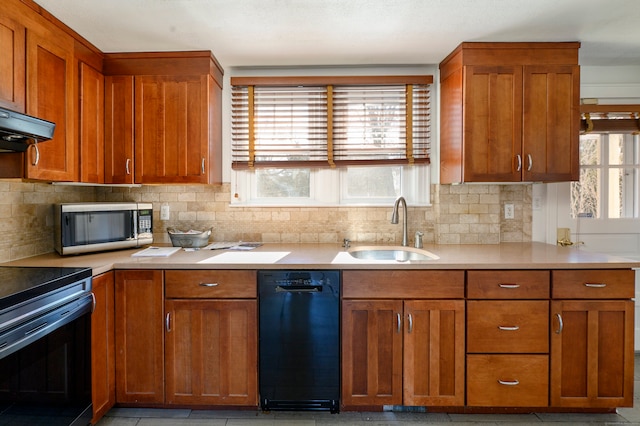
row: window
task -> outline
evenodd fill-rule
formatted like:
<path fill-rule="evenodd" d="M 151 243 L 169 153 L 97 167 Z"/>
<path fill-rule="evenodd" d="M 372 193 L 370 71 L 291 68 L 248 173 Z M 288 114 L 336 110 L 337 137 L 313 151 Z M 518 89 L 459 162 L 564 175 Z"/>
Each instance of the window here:
<path fill-rule="evenodd" d="M 429 204 L 428 170 L 430 139 L 430 90 L 431 76 L 404 76 L 400 77 L 366 77 L 232 78 L 232 162 L 236 203 L 278 205 L 388 204 L 402 194 L 413 204 Z"/>
<path fill-rule="evenodd" d="M 637 118 L 630 118 L 630 113 L 620 113 L 604 112 L 595 119 L 588 113 L 583 121 L 583 128 L 587 133 L 580 136 L 580 181 L 571 184 L 571 218 L 624 219 L 639 218 L 640 188 L 640 153 Z M 613 107 L 601 106 L 602 109 L 614 109 Z"/>

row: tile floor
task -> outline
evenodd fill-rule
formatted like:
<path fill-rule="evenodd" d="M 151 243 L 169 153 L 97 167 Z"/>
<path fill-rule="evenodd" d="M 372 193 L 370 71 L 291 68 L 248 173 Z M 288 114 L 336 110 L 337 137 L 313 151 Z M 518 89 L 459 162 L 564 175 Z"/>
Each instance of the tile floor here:
<path fill-rule="evenodd" d="M 288 412 L 236 411 L 214 410 L 114 408 L 99 422 L 97 426 L 278 426 L 408 426 L 422 424 L 456 426 L 492 426 L 515 425 L 522 426 L 540 424 L 605 426 L 620 425 L 640 425 L 640 354 L 636 354 L 635 363 L 635 399 L 633 408 L 619 408 L 616 413 L 602 414 L 590 414 L 568 413 L 563 414 L 547 413 L 513 414 L 494 415 L 396 412 L 345 412 L 337 414 L 331 414 L 327 412 Z"/>

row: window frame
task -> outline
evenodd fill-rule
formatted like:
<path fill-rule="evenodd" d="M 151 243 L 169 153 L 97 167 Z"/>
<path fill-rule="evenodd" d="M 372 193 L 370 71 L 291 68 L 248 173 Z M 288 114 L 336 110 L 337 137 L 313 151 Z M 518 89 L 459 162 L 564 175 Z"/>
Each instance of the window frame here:
<path fill-rule="evenodd" d="M 601 156 L 599 164 L 593 165 L 580 165 L 580 170 L 587 169 L 600 170 L 599 182 L 601 189 L 599 200 L 601 210 L 600 217 L 584 217 L 580 216 L 574 217 L 572 212 L 571 199 L 569 201 L 569 206 L 568 213 L 572 222 L 575 223 L 581 233 L 600 233 L 604 225 L 613 233 L 618 233 L 622 234 L 627 233 L 629 229 L 633 229 L 640 224 L 640 194 L 634 194 L 632 189 L 626 189 L 630 194 L 636 196 L 631 200 L 633 204 L 630 208 L 634 210 L 635 217 L 609 217 L 609 171 L 615 169 L 634 168 L 636 171 L 632 177 L 635 188 L 640 188 L 640 136 L 637 134 L 623 134 L 625 138 L 633 138 L 632 142 L 627 145 L 627 150 L 631 151 L 630 146 L 635 146 L 634 150 L 631 154 L 633 163 L 626 162 L 623 164 L 610 164 L 609 155 L 609 133 L 599 133 L 606 139 L 601 142 L 599 147 Z M 611 134 L 621 134 L 623 133 L 611 132 Z"/>

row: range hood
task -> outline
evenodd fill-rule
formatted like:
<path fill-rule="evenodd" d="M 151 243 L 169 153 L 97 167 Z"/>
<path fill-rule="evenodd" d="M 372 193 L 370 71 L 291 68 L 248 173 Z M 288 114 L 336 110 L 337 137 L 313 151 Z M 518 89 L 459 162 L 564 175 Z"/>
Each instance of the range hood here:
<path fill-rule="evenodd" d="M 55 123 L 7 109 L 0 108 L 0 151 L 23 152 L 28 148 L 30 142 L 40 142 L 48 140 L 52 138 L 54 133 Z"/>

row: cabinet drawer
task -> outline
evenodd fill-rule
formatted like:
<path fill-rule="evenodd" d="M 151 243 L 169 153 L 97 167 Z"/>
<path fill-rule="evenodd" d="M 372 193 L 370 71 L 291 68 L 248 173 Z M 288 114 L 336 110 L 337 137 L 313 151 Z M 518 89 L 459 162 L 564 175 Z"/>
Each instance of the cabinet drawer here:
<path fill-rule="evenodd" d="M 552 273 L 552 297 L 558 299 L 629 299 L 635 297 L 635 272 L 632 270 L 554 270 Z"/>
<path fill-rule="evenodd" d="M 512 270 L 514 271 L 469 271 L 467 277 L 467 297 L 473 299 L 548 299 L 550 295 L 550 271 L 542 271 Z"/>
<path fill-rule="evenodd" d="M 543 407 L 548 405 L 549 372 L 547 355 L 467 355 L 467 405 L 472 406 L 513 407 Z"/>
<path fill-rule="evenodd" d="M 372 299 L 381 298 L 385 299 L 406 298 L 464 298 L 464 271 L 421 271 L 375 270 L 373 271 L 343 271 L 342 289 L 344 298 L 363 298 Z"/>
<path fill-rule="evenodd" d="M 257 278 L 256 271 L 230 270 L 165 270 L 165 298 L 257 298 Z"/>
<path fill-rule="evenodd" d="M 467 301 L 467 353 L 547 353 L 549 337 L 549 301 Z"/>

